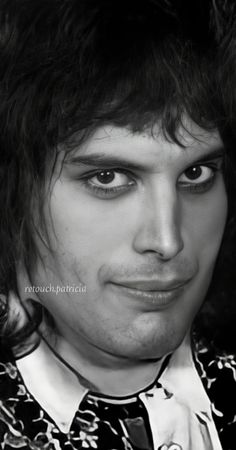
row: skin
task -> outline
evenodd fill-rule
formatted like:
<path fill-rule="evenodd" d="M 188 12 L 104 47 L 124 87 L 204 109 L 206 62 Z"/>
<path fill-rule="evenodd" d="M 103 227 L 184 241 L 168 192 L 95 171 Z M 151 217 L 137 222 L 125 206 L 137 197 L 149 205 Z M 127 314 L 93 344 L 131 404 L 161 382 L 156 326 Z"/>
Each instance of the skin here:
<path fill-rule="evenodd" d="M 62 285 L 85 286 L 87 292 L 73 293 L 39 293 L 38 298 L 52 314 L 56 323 L 58 336 L 56 348 L 70 363 L 101 390 L 113 394 L 121 395 L 141 387 L 154 377 L 159 358 L 174 350 L 180 345 L 204 299 L 209 285 L 222 238 L 227 214 L 227 199 L 219 155 L 207 162 L 200 162 L 211 153 L 221 150 L 223 146 L 217 131 L 206 132 L 187 120 L 189 132 L 179 129 L 179 136 L 184 148 L 174 143 L 167 142 L 157 130 L 153 137 L 149 132 L 132 134 L 128 129 L 109 126 L 100 129 L 81 147 L 71 154 L 61 169 L 60 158 L 53 177 L 50 196 L 45 204 L 45 215 L 49 238 L 50 250 L 39 240 L 38 245 L 42 259 L 35 268 L 31 279 L 34 286 Z M 160 300 L 131 297 L 120 287 L 128 281 L 138 284 L 140 280 L 154 280 L 167 286 L 181 281 L 185 286 L 176 290 L 171 301 L 160 305 Z M 112 157 L 125 159 L 126 173 L 113 172 L 113 180 L 105 185 L 94 173 L 108 168 L 76 163 L 75 157 L 88 156 L 100 153 L 102 158 Z M 94 186 L 101 188 L 123 186 L 116 192 L 107 194 L 92 190 Z M 187 175 L 195 173 L 197 168 L 197 179 L 191 180 Z M 132 374 L 132 380 L 123 386 L 128 374 Z M 118 163 L 109 169 L 121 169 Z M 130 164 L 136 164 L 139 168 L 133 168 Z M 117 386 L 114 391 L 114 376 Z"/>

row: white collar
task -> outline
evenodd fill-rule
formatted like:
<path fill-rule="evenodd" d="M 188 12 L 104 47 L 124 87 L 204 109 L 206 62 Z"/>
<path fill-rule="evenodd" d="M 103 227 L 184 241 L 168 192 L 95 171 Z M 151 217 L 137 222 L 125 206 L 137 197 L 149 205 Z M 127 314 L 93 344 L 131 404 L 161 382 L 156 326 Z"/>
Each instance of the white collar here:
<path fill-rule="evenodd" d="M 76 376 L 71 372 L 58 360 L 45 343 L 41 341 L 40 345 L 31 353 L 17 360 L 16 364 L 27 388 L 30 393 L 54 421 L 60 430 L 65 433 L 69 432 L 74 417 L 79 405 L 87 392 L 87 389 L 80 385 Z"/>

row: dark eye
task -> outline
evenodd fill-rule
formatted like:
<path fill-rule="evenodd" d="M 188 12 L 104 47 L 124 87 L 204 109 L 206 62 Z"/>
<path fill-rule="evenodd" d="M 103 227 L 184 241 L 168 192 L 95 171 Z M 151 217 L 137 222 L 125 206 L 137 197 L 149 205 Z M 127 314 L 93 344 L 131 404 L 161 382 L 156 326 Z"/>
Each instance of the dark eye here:
<path fill-rule="evenodd" d="M 110 188 L 114 188 L 123 186 L 131 184 L 130 183 L 130 178 L 124 173 L 119 172 L 114 170 L 103 170 L 92 176 L 89 180 L 89 184 L 99 187 L 107 186 Z"/>
<path fill-rule="evenodd" d="M 177 183 L 185 185 L 190 184 L 200 184 L 205 182 L 209 180 L 213 177 L 214 173 L 214 169 L 210 167 L 201 165 L 198 165 L 190 167 L 185 171 L 184 171 L 182 175 L 179 178 Z"/>
<path fill-rule="evenodd" d="M 104 184 L 108 184 L 114 181 L 115 176 L 114 171 L 106 170 L 97 174 L 96 177 L 98 182 Z"/>

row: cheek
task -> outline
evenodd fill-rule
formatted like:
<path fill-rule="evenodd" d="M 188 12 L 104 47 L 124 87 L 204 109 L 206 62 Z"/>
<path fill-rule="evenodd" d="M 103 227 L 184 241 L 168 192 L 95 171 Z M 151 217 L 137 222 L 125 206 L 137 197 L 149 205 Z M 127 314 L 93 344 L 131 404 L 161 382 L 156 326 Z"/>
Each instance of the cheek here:
<path fill-rule="evenodd" d="M 57 240 L 52 237 L 56 251 L 58 251 L 61 242 L 61 251 L 63 251 L 84 256 L 89 255 L 91 256 L 96 254 L 96 258 L 118 246 L 124 239 L 125 234 L 127 234 L 128 223 L 131 219 L 130 208 L 130 204 L 125 206 L 117 201 L 115 204 L 109 201 L 95 199 L 91 196 L 85 195 L 80 191 L 74 188 L 69 187 L 65 184 L 61 183 L 55 186 L 50 208 L 53 221 L 53 226 Z"/>
<path fill-rule="evenodd" d="M 209 204 L 208 208 L 205 212 L 202 223 L 202 230 L 203 238 L 207 241 L 215 242 L 216 246 L 220 244 L 223 234 L 225 226 L 227 215 L 227 199 L 225 191 L 219 193 L 219 196 L 214 196 L 211 203 Z M 204 231 L 205 228 L 205 233 Z"/>
<path fill-rule="evenodd" d="M 227 216 L 227 197 L 224 186 L 223 181 L 222 181 L 214 192 L 201 198 L 194 204 L 192 209 L 188 215 L 188 220 L 187 227 L 189 230 L 189 238 L 191 241 L 191 245 L 195 247 L 195 251 L 199 254 L 199 256 L 213 263 L 216 259 L 223 235 Z"/>
<path fill-rule="evenodd" d="M 103 204 L 103 202 L 95 202 L 87 196 L 87 202 L 83 201 L 79 194 L 74 195 L 69 193 L 65 197 L 65 191 L 61 192 L 57 189 L 51 202 L 51 216 L 53 220 L 53 232 L 51 232 L 52 228 L 49 222 L 48 227 L 50 234 L 50 247 L 54 249 L 54 257 L 51 263 L 52 267 L 56 267 L 56 272 L 61 280 L 67 281 L 71 283 L 79 281 L 87 286 L 87 290 L 91 291 L 95 283 L 98 282 L 98 275 L 100 267 L 110 260 L 120 246 L 124 238 L 119 221 L 122 215 L 117 216 L 116 209 Z M 48 255 L 46 252 L 46 260 L 48 263 Z"/>

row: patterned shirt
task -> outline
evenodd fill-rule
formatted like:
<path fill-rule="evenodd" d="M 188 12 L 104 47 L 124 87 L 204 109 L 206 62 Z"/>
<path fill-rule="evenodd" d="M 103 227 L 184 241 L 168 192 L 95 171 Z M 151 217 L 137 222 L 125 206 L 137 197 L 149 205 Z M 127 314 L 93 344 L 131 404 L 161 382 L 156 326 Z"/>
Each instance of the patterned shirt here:
<path fill-rule="evenodd" d="M 194 363 L 211 406 L 213 425 L 222 447 L 218 446 L 216 436 L 216 444 L 200 447 L 197 442 L 190 444 L 183 444 L 181 440 L 170 439 L 163 442 L 156 437 L 151 413 L 152 403 L 158 396 L 160 400 L 160 409 L 157 413 L 157 435 L 161 433 L 161 418 L 164 417 L 166 405 L 172 405 L 166 412 L 169 421 L 173 412 L 173 427 L 177 429 L 179 422 L 183 424 L 181 405 L 177 404 L 176 415 L 171 389 L 163 387 L 162 378 L 158 377 L 154 382 L 143 391 L 131 396 L 116 398 L 94 393 L 87 390 L 81 401 L 71 424 L 68 432 L 63 432 L 40 404 L 29 391 L 15 362 L 12 358 L 2 355 L 0 366 L 0 444 L 2 450 L 19 449 L 23 450 L 30 449 L 60 450 L 64 449 L 73 450 L 83 449 L 116 450 L 189 450 L 201 448 L 211 449 L 236 450 L 236 362 L 233 355 L 215 355 L 213 351 L 203 345 L 197 344 L 194 349 L 193 355 Z M 196 425 L 205 429 L 203 425 L 205 411 L 202 415 L 196 411 Z M 195 432 L 194 424 L 190 434 Z"/>

